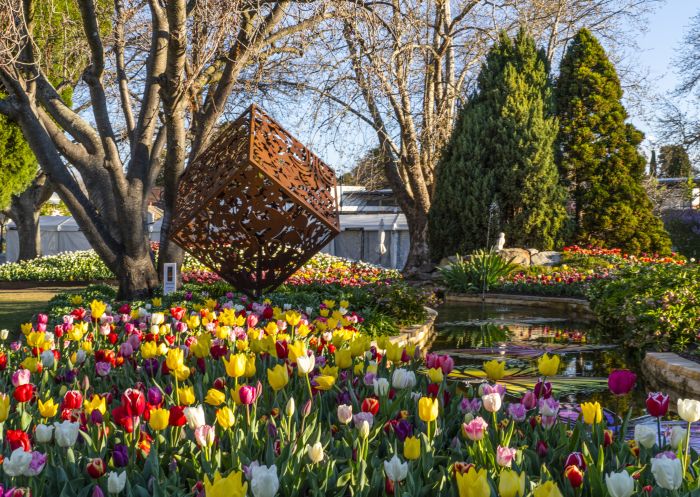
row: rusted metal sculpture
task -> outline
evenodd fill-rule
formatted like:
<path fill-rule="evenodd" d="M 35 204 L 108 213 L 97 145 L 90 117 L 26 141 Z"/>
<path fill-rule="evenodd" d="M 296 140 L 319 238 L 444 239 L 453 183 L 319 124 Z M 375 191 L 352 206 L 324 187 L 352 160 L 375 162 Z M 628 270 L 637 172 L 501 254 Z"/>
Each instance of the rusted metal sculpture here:
<path fill-rule="evenodd" d="M 212 143 L 186 170 L 179 184 L 176 209 L 173 220 L 172 240 L 239 290 L 256 297 L 277 287 L 340 232 L 336 198 L 331 194 L 337 183 L 333 171 L 308 149 L 259 108 L 253 105 L 234 121 L 224 126 Z"/>

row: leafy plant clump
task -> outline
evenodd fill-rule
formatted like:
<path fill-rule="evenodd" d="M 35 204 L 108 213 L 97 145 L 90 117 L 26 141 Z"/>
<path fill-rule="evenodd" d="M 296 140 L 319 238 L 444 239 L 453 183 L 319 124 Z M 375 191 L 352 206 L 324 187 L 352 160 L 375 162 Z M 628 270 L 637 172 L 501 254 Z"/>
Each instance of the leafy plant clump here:
<path fill-rule="evenodd" d="M 449 290 L 459 292 L 489 291 L 501 280 L 507 277 L 517 270 L 518 266 L 511 261 L 505 259 L 497 253 L 482 250 L 478 250 L 465 259 L 457 254 L 455 262 L 445 267 L 439 268 L 440 275 Z"/>

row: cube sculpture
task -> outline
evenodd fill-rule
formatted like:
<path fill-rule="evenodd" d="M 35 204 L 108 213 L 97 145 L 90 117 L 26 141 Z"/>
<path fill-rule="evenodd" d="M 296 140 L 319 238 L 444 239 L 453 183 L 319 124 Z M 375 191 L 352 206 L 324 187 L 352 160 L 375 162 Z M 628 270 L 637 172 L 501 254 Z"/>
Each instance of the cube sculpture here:
<path fill-rule="evenodd" d="M 234 121 L 224 126 L 211 145 L 188 166 L 179 184 L 176 208 L 172 224 L 171 239 L 246 295 L 257 297 L 277 287 L 339 233 L 339 222 L 336 198 L 331 194 L 336 184 L 334 172 L 308 149 L 254 104 Z"/>

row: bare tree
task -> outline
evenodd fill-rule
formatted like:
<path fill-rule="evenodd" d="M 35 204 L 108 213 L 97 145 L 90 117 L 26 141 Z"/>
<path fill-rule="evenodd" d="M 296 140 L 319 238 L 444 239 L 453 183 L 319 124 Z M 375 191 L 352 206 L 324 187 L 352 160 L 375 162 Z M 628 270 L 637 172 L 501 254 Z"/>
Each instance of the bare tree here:
<path fill-rule="evenodd" d="M 318 37 L 315 49 L 308 52 L 307 66 L 299 69 L 304 79 L 283 81 L 285 85 L 320 95 L 319 108 L 324 106 L 329 113 L 337 111 L 335 123 L 352 119 L 373 130 L 382 156 L 386 175 L 408 222 L 411 246 L 404 272 L 409 275 L 418 274 L 430 268 L 427 233 L 427 218 L 433 192 L 435 170 L 442 149 L 451 134 L 458 107 L 469 91 L 484 55 L 501 30 L 512 31 L 523 24 L 546 48 L 551 61 L 580 27 L 587 26 L 598 35 L 611 39 L 619 30 L 621 18 L 640 15 L 657 2 L 653 0 L 457 0 L 423 0 L 372 2 L 358 0 L 344 3 L 339 16 L 330 21 L 323 36 Z M 324 62 L 322 71 L 313 61 Z M 326 125 L 334 119 L 324 117 Z"/>
<path fill-rule="evenodd" d="M 41 255 L 41 242 L 39 224 L 41 207 L 47 202 L 53 193 L 53 189 L 45 174 L 41 171 L 34 179 L 27 189 L 20 193 L 12 196 L 10 206 L 2 213 L 14 221 L 17 230 L 19 251 L 18 260 L 28 260 L 33 259 Z"/>
<path fill-rule="evenodd" d="M 9 96 L 0 101 L 0 112 L 18 122 L 40 165 L 97 253 L 118 277 L 120 299 L 149 293 L 158 284 L 158 275 L 149 248 L 146 207 L 146 197 L 162 169 L 165 186 L 165 214 L 162 231 L 161 261 L 180 261 L 183 253 L 168 241 L 171 215 L 177 183 L 186 166 L 207 146 L 241 74 L 249 68 L 291 51 L 296 36 L 330 15 L 324 2 L 243 0 L 115 0 L 108 12 L 113 24 L 109 34 L 103 36 L 97 20 L 104 15 L 94 0 L 77 0 L 84 35 L 76 42 L 90 61 L 82 71 L 83 102 L 77 102 L 77 111 L 66 106 L 47 74 L 37 51 L 35 40 L 42 27 L 36 25 L 34 14 L 37 0 L 0 0 L 0 22 L 4 30 L 0 45 L 0 83 Z"/>

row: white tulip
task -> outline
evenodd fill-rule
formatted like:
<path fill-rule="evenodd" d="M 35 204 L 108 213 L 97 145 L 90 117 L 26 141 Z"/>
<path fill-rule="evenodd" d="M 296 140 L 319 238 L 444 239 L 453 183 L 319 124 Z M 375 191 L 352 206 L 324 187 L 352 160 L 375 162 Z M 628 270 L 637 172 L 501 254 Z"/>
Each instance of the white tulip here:
<path fill-rule="evenodd" d="M 41 361 L 43 367 L 49 369 L 53 367 L 55 360 L 54 356 L 53 351 L 49 350 L 46 350 L 41 353 L 40 357 Z"/>
<path fill-rule="evenodd" d="M 322 444 L 319 442 L 317 442 L 313 445 L 306 445 L 306 452 L 310 460 L 314 463 L 318 463 L 322 461 L 324 457 L 324 452 Z"/>
<path fill-rule="evenodd" d="M 679 489 L 683 481 L 683 471 L 680 460 L 676 458 L 673 459 L 669 458 L 662 454 L 662 455 L 651 460 L 651 470 L 657 484 L 661 487 L 668 490 L 674 490 Z"/>
<path fill-rule="evenodd" d="M 374 378 L 373 381 L 374 393 L 378 396 L 384 396 L 388 393 L 390 384 L 386 378 Z"/>
<path fill-rule="evenodd" d="M 4 472 L 9 476 L 12 477 L 23 475 L 26 473 L 32 460 L 32 452 L 26 452 L 21 446 L 12 452 L 9 458 L 5 458 L 3 465 Z"/>
<path fill-rule="evenodd" d="M 403 368 L 398 368 L 393 371 L 392 377 L 392 384 L 394 388 L 400 389 L 413 388 L 416 384 L 416 377 L 414 371 L 409 371 Z"/>
<path fill-rule="evenodd" d="M 394 482 L 398 482 L 402 481 L 407 477 L 408 469 L 408 462 L 402 462 L 395 453 L 391 460 L 387 461 L 384 461 L 384 468 L 386 475 L 388 479 Z"/>
<path fill-rule="evenodd" d="M 291 417 L 294 415 L 295 409 L 295 402 L 293 397 L 290 397 L 286 404 L 285 411 L 287 417 Z"/>
<path fill-rule="evenodd" d="M 315 357 L 312 353 L 311 355 L 297 357 L 296 362 L 298 370 L 300 374 L 306 375 L 312 372 L 315 366 Z"/>
<path fill-rule="evenodd" d="M 0 330 L 0 340 L 5 340 L 8 338 L 9 334 L 9 330 L 7 329 L 4 329 Z"/>
<path fill-rule="evenodd" d="M 635 487 L 634 479 L 633 479 L 628 472 L 623 470 L 617 473 L 610 473 L 606 476 L 605 481 L 608 491 L 611 497 L 629 497 L 634 493 Z"/>
<path fill-rule="evenodd" d="M 679 399 L 677 402 L 677 410 L 680 417 L 685 421 L 689 423 L 696 422 L 700 420 L 700 401 L 692 399 Z"/>
<path fill-rule="evenodd" d="M 87 356 L 85 350 L 81 349 L 79 349 L 76 354 L 76 364 L 81 364 L 86 360 Z"/>
<path fill-rule="evenodd" d="M 487 394 L 482 396 L 482 400 L 483 406 L 485 410 L 492 413 L 496 412 L 500 410 L 502 404 L 502 400 L 500 394 L 496 393 Z"/>
<path fill-rule="evenodd" d="M 343 424 L 348 424 L 353 418 L 352 409 L 351 405 L 342 404 L 337 407 L 337 413 L 339 421 Z"/>
<path fill-rule="evenodd" d="M 189 427 L 193 430 L 206 424 L 204 411 L 203 407 L 201 405 L 193 407 L 188 407 L 184 408 L 183 413 L 187 421 Z"/>
<path fill-rule="evenodd" d="M 66 420 L 61 423 L 54 422 L 56 443 L 61 447 L 66 448 L 71 447 L 76 444 L 79 432 L 80 423 L 74 423 Z"/>
<path fill-rule="evenodd" d="M 277 469 L 275 465 L 268 467 L 260 464 L 259 466 L 253 467 L 251 473 L 251 490 L 254 497 L 274 497 L 279 489 L 279 481 L 277 473 Z"/>
<path fill-rule="evenodd" d="M 108 486 L 108 492 L 111 494 L 118 494 L 125 488 L 126 482 L 126 472 L 124 471 L 119 475 L 115 470 L 109 473 L 107 482 Z"/>
<path fill-rule="evenodd" d="M 54 427 L 42 424 L 36 426 L 35 436 L 37 443 L 49 443 L 53 437 L 53 433 Z"/>
<path fill-rule="evenodd" d="M 680 447 L 685 448 L 685 442 L 687 434 L 687 429 L 680 426 L 673 426 L 671 430 L 670 437 L 670 444 L 673 449 L 676 450 Z"/>
<path fill-rule="evenodd" d="M 361 438 L 366 439 L 369 435 L 370 429 L 369 422 L 365 420 L 362 420 L 358 430 Z"/>
<path fill-rule="evenodd" d="M 640 445 L 648 449 L 653 447 L 657 440 L 657 436 L 658 434 L 656 426 L 648 424 L 639 424 L 635 426 L 634 433 L 634 440 Z"/>

